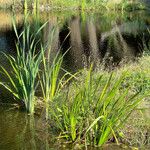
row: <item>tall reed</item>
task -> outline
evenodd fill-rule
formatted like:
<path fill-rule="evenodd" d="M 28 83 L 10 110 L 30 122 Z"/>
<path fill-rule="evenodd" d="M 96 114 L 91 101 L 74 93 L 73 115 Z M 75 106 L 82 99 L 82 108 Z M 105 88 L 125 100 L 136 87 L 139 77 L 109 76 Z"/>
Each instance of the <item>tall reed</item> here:
<path fill-rule="evenodd" d="M 42 54 L 43 58 L 43 67 L 42 74 L 40 78 L 40 83 L 43 95 L 43 98 L 45 102 L 46 112 L 46 119 L 48 119 L 49 111 L 49 105 L 51 101 L 53 101 L 58 89 L 57 82 L 58 84 L 58 77 L 61 67 L 62 61 L 62 57 L 58 57 L 58 54 L 53 60 L 51 64 L 50 61 L 50 49 L 47 51 L 49 51 L 48 54 L 48 59 L 46 59 L 43 48 L 42 47 L 43 56 Z"/>
<path fill-rule="evenodd" d="M 39 4 L 39 0 L 34 0 L 33 6 L 34 12 L 37 12 L 38 10 L 40 5 Z"/>
<path fill-rule="evenodd" d="M 35 113 L 34 112 L 35 100 L 35 92 L 37 85 L 36 79 L 39 70 L 39 66 L 42 60 L 42 52 L 37 52 L 37 44 L 38 44 L 35 40 L 36 37 L 43 27 L 44 25 L 39 28 L 37 32 L 30 35 L 30 30 L 31 26 L 28 24 L 26 20 L 25 21 L 25 26 L 21 34 L 18 34 L 15 21 L 13 20 L 14 31 L 15 31 L 18 40 L 16 44 L 16 51 L 17 56 L 15 57 L 11 55 L 7 54 L 3 54 L 9 62 L 10 63 L 11 71 L 8 70 L 1 66 L 2 71 L 2 75 L 6 76 L 8 81 L 5 83 L 1 81 L 0 84 L 4 86 L 8 91 L 10 91 L 17 100 L 25 105 L 26 110 L 31 114 Z"/>
<path fill-rule="evenodd" d="M 55 98 L 56 97 L 61 93 L 61 89 L 73 78 L 75 78 L 75 75 L 73 75 L 62 68 L 62 64 L 64 56 L 68 51 L 66 51 L 66 53 L 62 55 L 61 54 L 59 49 L 58 52 L 56 52 L 55 56 L 51 56 L 52 51 L 52 47 L 50 46 L 54 43 L 52 43 L 54 40 L 55 29 L 54 28 L 51 32 L 50 30 L 49 39 L 44 49 L 42 47 L 41 49 L 43 58 L 42 61 L 43 67 L 41 71 L 43 72 L 41 73 L 39 73 L 39 78 L 42 91 L 43 95 L 43 98 L 45 102 L 46 110 L 46 120 L 48 120 L 49 116 L 49 107 Z M 60 72 L 62 72 L 62 75 L 60 75 Z M 60 48 L 61 50 L 61 47 Z"/>

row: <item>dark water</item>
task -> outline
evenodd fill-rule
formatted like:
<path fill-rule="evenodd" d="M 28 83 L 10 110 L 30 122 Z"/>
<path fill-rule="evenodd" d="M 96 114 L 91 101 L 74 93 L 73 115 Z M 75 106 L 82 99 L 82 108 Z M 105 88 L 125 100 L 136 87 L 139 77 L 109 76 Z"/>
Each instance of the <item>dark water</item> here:
<path fill-rule="evenodd" d="M 46 150 L 61 149 L 65 149 L 63 145 L 59 144 L 59 142 L 55 139 L 55 143 L 53 143 L 54 139 L 54 137 L 50 135 L 47 126 L 44 122 L 45 122 L 44 119 L 37 117 L 32 118 L 25 113 L 23 112 L 17 111 L 19 110 L 14 109 L 14 107 L 10 107 L 0 106 L 0 150 Z M 56 142 L 57 141 L 57 144 L 55 144 Z M 68 147 L 67 150 L 69 147 L 68 145 Z"/>
<path fill-rule="evenodd" d="M 49 41 L 50 35 L 53 30 L 53 38 L 51 46 L 52 56 L 56 55 L 58 51 L 65 53 L 68 49 L 68 53 L 64 57 L 63 67 L 68 70 L 75 71 L 84 67 L 89 66 L 92 61 L 98 66 L 104 61 L 105 66 L 110 67 L 116 66 L 124 57 L 127 61 L 132 60 L 137 56 L 141 55 L 145 48 L 149 46 L 150 34 L 148 30 L 150 26 L 150 13 L 144 11 L 142 12 L 134 12 L 123 14 L 120 12 L 114 14 L 110 12 L 109 14 L 89 13 L 53 12 L 50 13 L 30 14 L 29 18 L 33 32 L 34 31 L 45 22 L 48 21 L 42 32 L 40 39 L 46 46 Z M 72 147 L 64 145 L 59 145 L 59 142 L 52 136 L 48 132 L 43 120 L 38 117 L 32 119 L 24 113 L 1 106 L 0 109 L 0 150 L 30 150 L 38 149 L 36 150 L 63 149 L 79 149 L 79 146 Z M 0 51 L 15 55 L 15 45 L 16 37 L 12 25 L 12 17 L 16 15 L 18 33 L 21 33 L 23 26 L 23 20 L 24 16 L 23 13 L 4 12 L 0 11 Z M 0 101 L 7 102 L 10 97 L 2 87 L 0 90 Z M 109 150 L 116 149 L 123 149 L 125 148 L 114 145 L 107 145 L 103 148 Z M 2 54 L 0 52 L 0 64 L 8 68 L 9 67 Z M 87 148 L 91 150 L 95 148 Z"/>
<path fill-rule="evenodd" d="M 150 13 L 145 11 L 139 12 L 138 11 L 125 14 L 120 12 L 114 14 L 110 12 L 105 14 L 93 13 L 74 13 L 66 12 L 45 13 L 41 13 L 36 15 L 32 14 L 29 15 L 31 24 L 32 32 L 34 32 L 39 26 L 48 21 L 42 32 L 41 41 L 45 44 L 49 41 L 51 32 L 54 28 L 52 44 L 47 47 L 51 45 L 52 55 L 55 56 L 59 49 L 63 53 L 69 49 L 70 49 L 65 56 L 64 63 L 64 67 L 72 71 L 75 71 L 89 65 L 91 61 L 99 65 L 100 63 L 105 62 L 106 66 L 111 67 L 117 65 L 122 59 L 131 60 L 142 53 L 144 48 L 149 46 L 150 32 L 149 34 L 148 30 L 150 26 L 150 21 L 149 19 Z M 12 27 L 11 22 L 11 17 L 16 14 L 9 12 L 0 12 L 0 16 L 2 16 L 2 21 L 0 24 L 0 51 L 4 51 L 10 53 L 14 53 L 15 49 L 14 40 L 15 42 L 15 34 Z M 16 16 L 18 25 L 18 33 L 21 33 L 23 26 L 23 14 L 18 14 L 17 12 Z"/>

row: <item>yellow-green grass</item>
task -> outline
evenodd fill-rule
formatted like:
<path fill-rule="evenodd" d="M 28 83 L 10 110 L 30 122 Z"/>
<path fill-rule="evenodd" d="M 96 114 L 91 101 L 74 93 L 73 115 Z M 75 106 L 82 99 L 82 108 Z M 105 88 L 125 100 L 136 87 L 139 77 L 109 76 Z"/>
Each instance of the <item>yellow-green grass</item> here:
<path fill-rule="evenodd" d="M 150 115 L 149 117 L 150 111 L 150 102 L 148 101 L 141 101 L 143 102 L 139 105 L 138 109 L 134 110 L 130 117 L 129 118 L 125 126 L 126 127 L 121 130 L 122 134 L 123 138 L 122 137 L 122 142 L 126 143 L 128 145 L 139 147 L 144 149 L 148 149 L 149 146 L 150 148 Z"/>
<path fill-rule="evenodd" d="M 9 0 L 3 1 L 5 0 L 0 0 L 0 7 L 3 8 L 8 8 L 15 7 L 17 8 L 21 6 L 23 8 L 33 8 L 37 7 L 43 10 L 52 10 L 50 9 L 62 10 L 66 9 L 71 10 L 77 9 L 78 10 L 97 10 L 101 11 L 103 10 L 122 9 L 122 10 L 127 8 L 127 9 L 131 10 L 132 9 L 141 9 L 145 8 L 144 4 L 140 2 L 137 0 L 133 1 L 129 0 L 111 0 L 105 1 L 101 0 L 92 1 L 94 0 L 89 1 L 83 0 L 46 0 L 27 0 L 24 2 L 23 2 L 20 0 Z"/>
<path fill-rule="evenodd" d="M 22 4 L 21 3 L 21 1 L 19 0 L 0 0 L 0 8 L 10 8 L 16 3 L 18 5 Z"/>
<path fill-rule="evenodd" d="M 76 76 L 76 80 L 71 83 L 66 89 L 60 96 L 55 102 L 50 105 L 50 115 L 55 124 L 55 128 L 61 136 L 59 136 L 65 138 L 69 141 L 76 142 L 84 141 L 86 145 L 87 144 L 92 144 L 101 146 L 109 140 L 114 138 L 117 143 L 121 142 L 120 138 L 123 138 L 122 132 L 120 130 L 124 129 L 124 124 L 128 119 L 131 114 L 138 109 L 137 104 L 143 100 L 148 100 L 149 95 L 150 91 L 150 56 L 143 56 L 135 62 L 131 62 L 125 65 L 120 64 L 121 67 L 119 67 L 110 72 L 111 71 L 105 71 L 101 65 L 96 71 L 89 72 L 85 68 L 82 73 Z M 64 98 L 61 98 L 61 95 L 62 94 Z M 120 114 L 116 114 L 117 111 Z M 123 115 L 125 117 L 120 117 Z"/>
<path fill-rule="evenodd" d="M 100 146 L 106 143 L 111 139 L 117 142 L 117 143 L 122 142 L 128 143 L 129 145 L 136 146 L 149 146 L 150 142 L 149 143 L 150 126 L 147 118 L 145 113 L 146 109 L 150 109 L 150 107 L 146 108 L 142 105 L 148 102 L 150 104 L 149 100 L 150 88 L 150 56 L 145 56 L 138 58 L 135 62 L 131 62 L 127 64 L 123 63 L 117 68 L 112 71 L 105 71 L 101 65 L 96 71 L 87 71 L 87 69 L 83 70 L 82 73 L 76 76 L 76 80 L 70 83 L 69 86 L 64 89 L 64 92 L 60 94 L 52 104 L 50 104 L 49 115 L 53 121 L 52 125 L 60 135 L 60 138 L 65 138 L 71 142 L 85 142 L 85 146 L 87 144 L 99 145 Z M 144 139 L 139 140 L 141 133 Z M 139 116 L 141 120 L 137 121 Z"/>

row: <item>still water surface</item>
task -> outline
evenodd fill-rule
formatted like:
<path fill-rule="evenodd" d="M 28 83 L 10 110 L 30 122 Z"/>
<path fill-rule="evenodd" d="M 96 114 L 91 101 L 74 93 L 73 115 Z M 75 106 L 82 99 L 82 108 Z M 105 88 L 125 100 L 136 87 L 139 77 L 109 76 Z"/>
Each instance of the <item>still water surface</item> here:
<path fill-rule="evenodd" d="M 150 33 L 148 32 L 150 25 L 149 12 L 141 11 L 143 12 L 134 12 L 123 14 L 121 12 L 113 14 L 113 13 L 104 14 L 96 13 L 84 13 L 56 12 L 35 14 L 30 14 L 28 19 L 30 20 L 31 28 L 31 32 L 34 32 L 41 25 L 47 21 L 47 23 L 43 30 L 40 38 L 43 43 L 49 47 L 51 47 L 53 56 L 60 50 L 63 53 L 69 49 L 68 53 L 66 55 L 64 60 L 64 64 L 65 68 L 75 71 L 87 65 L 94 61 L 97 65 L 105 60 L 107 66 L 112 66 L 118 63 L 124 58 L 131 60 L 136 56 L 140 55 L 145 47 L 149 46 Z M 15 14 L 11 12 L 0 12 L 0 19 L 1 17 L 0 26 L 0 51 L 4 51 L 10 53 L 14 53 L 15 49 L 15 42 L 16 38 L 13 30 L 12 23 L 12 16 L 16 16 L 18 33 L 21 33 L 23 26 L 23 20 L 24 16 L 20 13 Z M 52 44 L 47 44 L 50 40 L 50 35 L 53 31 L 53 37 Z"/>
<path fill-rule="evenodd" d="M 14 107 L 7 108 L 9 107 L 0 106 L 0 150 L 57 150 L 59 149 L 64 150 L 77 149 L 82 149 L 82 146 L 81 148 L 77 145 L 61 144 L 60 143 L 57 139 L 54 139 L 54 136 L 49 133 L 47 126 L 43 123 L 46 122 L 42 119 L 38 117 L 32 118 L 27 115 L 23 112 L 21 112 L 15 109 L 11 109 Z M 110 150 L 115 149 L 113 150 L 127 149 L 127 147 L 123 146 L 118 146 L 114 144 L 111 145 L 106 145 L 101 149 L 104 150 Z M 97 150 L 100 148 L 88 147 L 88 150 Z"/>
<path fill-rule="evenodd" d="M 118 13 L 114 14 L 85 13 L 55 12 L 46 13 L 42 12 L 39 14 L 30 14 L 29 18 L 31 25 L 33 31 L 45 22 L 48 22 L 42 31 L 40 38 L 43 43 L 49 46 L 48 44 L 50 36 L 53 30 L 53 38 L 51 46 L 52 52 L 52 56 L 56 55 L 58 51 L 65 53 L 69 49 L 68 53 L 65 56 L 63 64 L 64 68 L 70 71 L 75 71 L 89 65 L 92 61 L 96 64 L 100 64 L 105 60 L 107 67 L 117 65 L 122 59 L 133 60 L 137 56 L 141 55 L 145 47 L 149 46 L 150 35 L 148 31 L 150 24 L 150 13 L 143 11 L 141 12 L 133 12 L 125 14 Z M 0 150 L 19 150 L 38 149 L 42 150 L 49 149 L 73 149 L 72 147 L 56 144 L 52 142 L 54 139 L 48 132 L 43 120 L 36 117 L 33 119 L 29 119 L 29 116 L 20 111 L 10 109 L 2 106 L 0 109 Z M 21 33 L 24 21 L 23 20 L 24 16 L 23 13 L 17 13 L 0 11 L 0 51 L 15 55 L 15 45 L 16 37 L 12 25 L 12 17 L 16 15 L 18 33 Z M 6 93 L 4 89 L 0 89 L 0 101 L 7 102 L 9 98 L 8 93 Z M 9 67 L 2 54 L 0 52 L 0 64 L 2 64 L 8 68 Z M 109 150 L 116 149 L 125 149 L 122 147 L 110 146 L 108 147 L 103 148 Z"/>

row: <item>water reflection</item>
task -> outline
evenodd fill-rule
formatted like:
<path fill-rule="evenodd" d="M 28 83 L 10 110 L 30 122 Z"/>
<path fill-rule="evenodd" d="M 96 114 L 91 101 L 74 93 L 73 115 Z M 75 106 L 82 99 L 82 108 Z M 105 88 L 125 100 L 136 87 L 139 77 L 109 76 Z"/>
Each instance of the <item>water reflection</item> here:
<path fill-rule="evenodd" d="M 18 110 L 11 108 L 13 107 L 8 107 L 0 106 L 0 149 L 3 150 L 54 150 L 59 149 L 63 150 L 78 149 L 85 149 L 85 148 L 82 144 L 81 147 L 77 144 L 72 145 L 70 144 L 64 144 L 60 143 L 60 141 L 53 137 L 55 135 L 51 135 L 45 122 L 45 120 L 35 116 L 35 117 L 28 116 L 26 113 L 18 111 Z M 109 150 L 116 149 L 114 150 L 127 149 L 133 149 L 126 146 L 122 145 L 119 146 L 115 144 L 106 144 L 105 146 L 100 149 L 105 150 Z M 97 147 L 88 147 L 88 150 L 98 150 L 101 148 Z"/>
<path fill-rule="evenodd" d="M 43 36 L 42 34 L 43 42 L 43 43 L 47 50 L 46 57 L 49 57 L 54 58 L 58 52 L 60 47 L 59 44 L 60 44 L 59 41 L 59 34 L 60 30 L 59 32 L 58 20 L 56 16 L 54 16 L 50 18 L 49 17 L 47 23 L 44 28 L 43 31 Z M 51 51 L 51 56 L 49 53 L 49 48 Z"/>
<path fill-rule="evenodd" d="M 15 42 L 15 33 L 13 31 L 12 21 L 14 16 L 15 16 L 17 25 L 18 27 L 18 31 L 20 27 L 23 23 L 23 14 L 19 13 L 15 14 L 17 13 L 14 14 L 13 12 L 0 11 L 0 51 L 10 52 L 14 50 L 15 45 L 14 40 Z"/>
<path fill-rule="evenodd" d="M 10 107 L 2 105 L 1 107 L 0 105 L 0 149 L 3 150 L 21 150 L 19 149 L 26 150 L 43 150 L 56 149 L 57 145 L 56 146 L 53 142 L 54 137 L 52 136 L 51 136 L 45 121 L 44 118 L 36 116 L 34 117 L 32 117 L 23 112 L 21 112 L 17 110 L 12 107 Z"/>
<path fill-rule="evenodd" d="M 30 150 L 28 149 L 35 150 L 54 150 L 59 149 L 63 150 L 78 149 L 85 149 L 84 146 L 75 145 L 67 144 L 63 144 L 55 138 L 53 136 L 48 129 L 48 127 L 45 122 L 44 118 L 42 119 L 36 116 L 33 118 L 29 116 L 25 113 L 8 107 L 0 106 L 0 149 L 3 150 L 21 150 L 19 149 L 26 150 Z M 105 146 L 100 149 L 105 150 L 110 150 L 114 149 L 116 150 L 125 149 L 129 150 L 130 149 L 134 149 L 123 145 L 119 146 L 115 144 L 106 144 Z M 101 148 L 97 147 L 88 147 L 88 150 L 98 150 Z M 147 115 L 149 114 L 149 110 L 147 110 Z M 149 149 L 145 147 L 144 149 Z M 149 120 L 149 115 L 148 118 Z"/>
<path fill-rule="evenodd" d="M 132 13 L 118 16 L 113 18 L 112 16 L 109 17 L 102 14 L 84 14 L 84 18 L 81 14 L 71 15 L 61 15 L 56 13 L 48 14 L 43 13 L 36 16 L 30 15 L 31 24 L 33 27 L 33 32 L 37 27 L 35 26 L 43 24 L 46 20 L 48 22 L 43 30 L 41 37 L 44 45 L 47 45 L 47 49 L 51 49 L 52 54 L 51 57 L 53 58 L 61 47 L 61 50 L 63 53 L 70 48 L 69 51 L 65 57 L 64 64 L 65 67 L 71 70 L 76 70 L 82 68 L 86 65 L 89 65 L 91 61 L 97 63 L 102 62 L 104 58 L 108 61 L 106 66 L 108 66 L 115 62 L 117 63 L 124 58 L 126 58 L 129 60 L 133 59 L 136 56 L 143 50 L 143 41 L 148 45 L 150 34 L 146 31 L 149 27 L 149 21 L 148 16 L 146 12 L 141 12 L 143 13 Z M 11 21 L 12 13 L 5 14 L 5 12 L 0 12 L 0 16 L 5 16 L 7 21 L 0 24 L 0 50 L 9 52 L 13 49 L 15 49 L 14 44 L 15 35 L 12 28 Z M 17 14 L 18 26 L 18 30 L 20 33 L 23 26 L 23 15 Z M 53 39 L 51 39 L 51 35 L 53 35 Z M 112 59 L 109 64 L 110 58 Z M 141 16 L 145 16 L 145 18 Z"/>
<path fill-rule="evenodd" d="M 31 149 L 35 150 L 38 143 L 41 143 L 38 145 L 43 146 L 42 141 L 39 141 L 38 136 L 37 134 L 36 136 L 35 130 L 40 130 L 42 129 L 38 128 L 37 119 L 36 122 L 37 125 L 35 127 L 35 122 L 34 118 L 31 118 L 25 114 L 17 111 L 15 110 L 10 110 L 13 108 L 7 109 L 3 105 L 3 109 L 1 106 L 0 111 L 0 149 L 4 150 L 7 149 L 7 150 L 12 149 L 25 149 L 23 150 Z M 44 144 L 44 141 L 43 142 Z"/>

